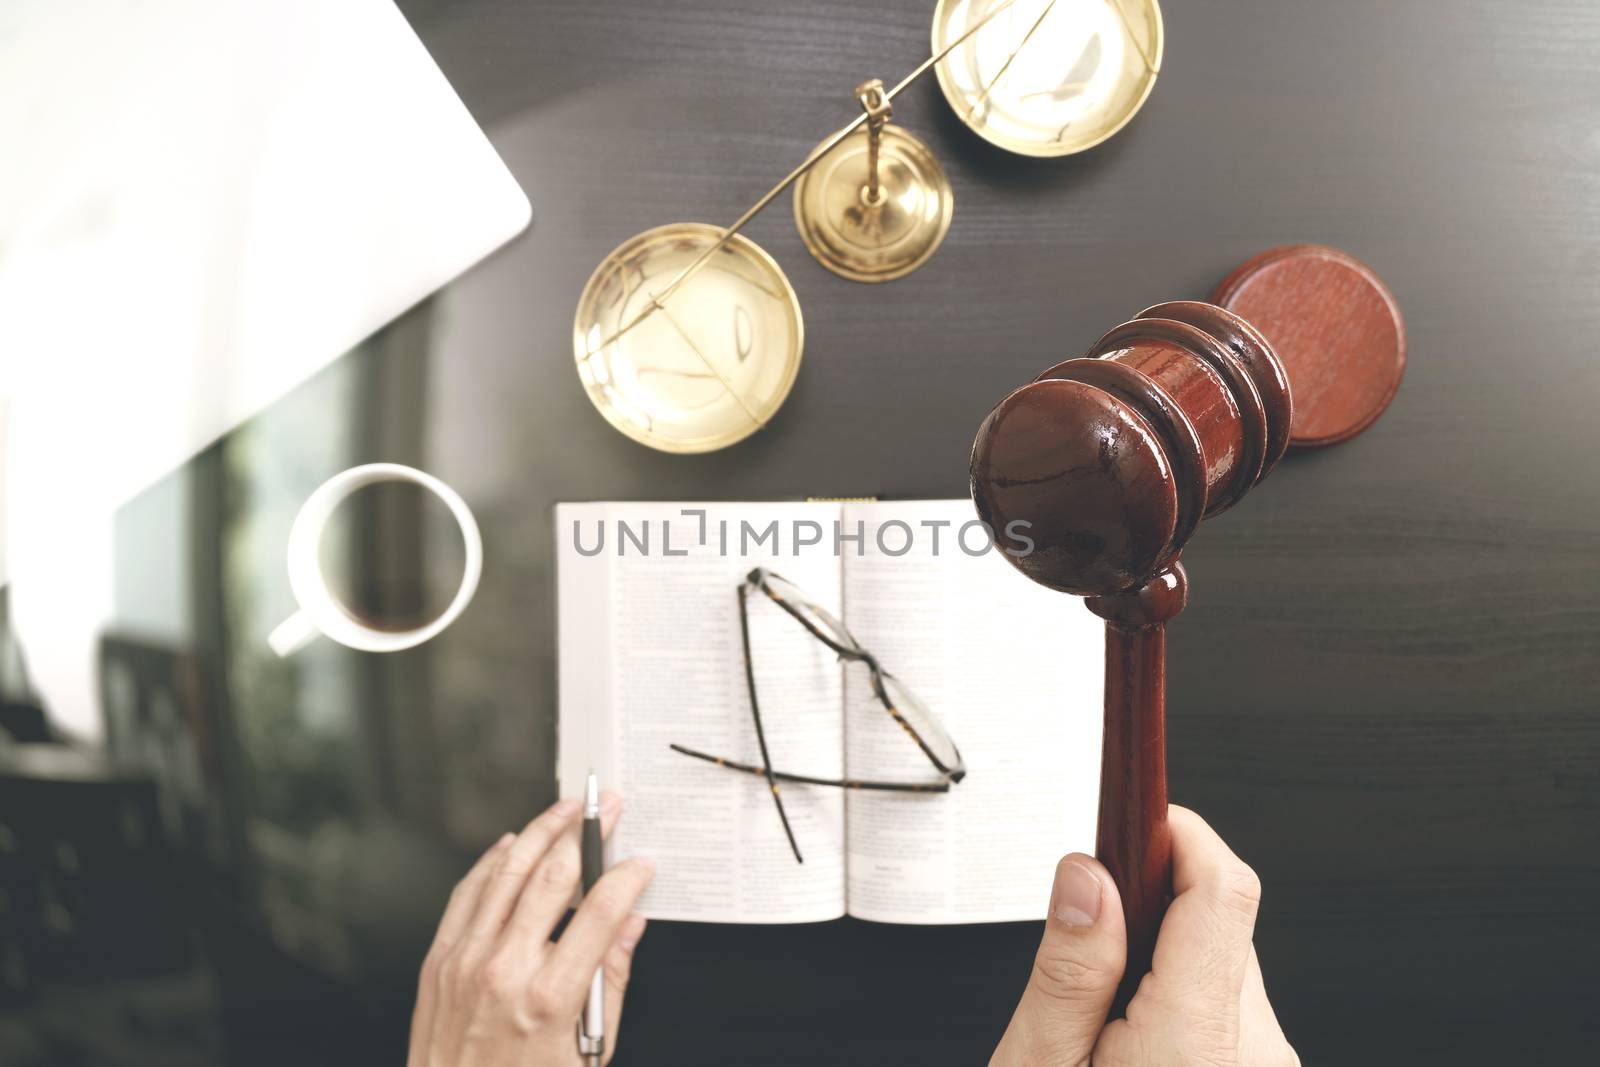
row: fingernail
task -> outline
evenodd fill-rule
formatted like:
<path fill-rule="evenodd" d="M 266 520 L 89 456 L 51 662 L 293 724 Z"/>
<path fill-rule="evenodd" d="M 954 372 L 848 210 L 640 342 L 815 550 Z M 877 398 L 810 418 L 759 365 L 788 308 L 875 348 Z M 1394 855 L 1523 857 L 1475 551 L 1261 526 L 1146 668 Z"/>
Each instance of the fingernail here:
<path fill-rule="evenodd" d="M 629 916 L 618 937 L 618 943 L 625 952 L 631 952 L 636 946 L 641 938 L 646 926 L 646 919 L 640 913 L 634 913 Z"/>
<path fill-rule="evenodd" d="M 580 803 L 577 799 L 569 798 L 565 798 L 558 801 L 552 808 L 553 813 L 560 816 L 569 816 L 575 813 L 581 807 Z"/>
<path fill-rule="evenodd" d="M 1051 900 L 1051 914 L 1058 920 L 1072 927 L 1087 927 L 1095 924 L 1101 909 L 1101 884 L 1092 870 L 1072 857 L 1067 857 L 1058 867 Z"/>

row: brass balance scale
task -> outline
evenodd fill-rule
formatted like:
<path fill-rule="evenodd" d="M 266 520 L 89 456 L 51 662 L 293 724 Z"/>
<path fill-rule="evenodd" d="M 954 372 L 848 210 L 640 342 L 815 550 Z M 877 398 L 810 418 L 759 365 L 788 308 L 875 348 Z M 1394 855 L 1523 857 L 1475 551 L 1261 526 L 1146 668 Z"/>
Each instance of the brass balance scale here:
<path fill-rule="evenodd" d="M 883 283 L 911 274 L 937 251 L 952 221 L 953 193 L 948 177 L 925 142 L 892 122 L 894 98 L 932 68 L 948 103 L 969 128 L 999 148 L 1033 157 L 1065 156 L 1092 148 L 1122 129 L 1148 97 L 1160 70 L 1164 31 L 1157 0 L 939 0 L 933 15 L 931 56 L 892 88 L 873 78 L 854 91 L 863 113 L 822 141 L 800 164 L 726 228 L 702 223 L 671 223 L 635 235 L 604 258 L 583 289 L 574 320 L 576 368 L 590 400 L 616 429 L 640 443 L 666 452 L 697 453 L 728 447 L 762 428 L 783 404 L 798 373 L 803 347 L 803 321 L 797 296 L 775 259 L 739 231 L 791 185 L 796 225 L 809 252 L 830 271 L 854 282 Z"/>

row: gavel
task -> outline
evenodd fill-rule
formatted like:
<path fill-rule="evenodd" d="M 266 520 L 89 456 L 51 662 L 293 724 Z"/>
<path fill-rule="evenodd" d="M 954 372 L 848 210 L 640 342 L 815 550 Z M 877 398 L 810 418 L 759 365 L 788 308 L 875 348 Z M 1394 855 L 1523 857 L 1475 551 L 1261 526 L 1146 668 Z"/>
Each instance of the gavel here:
<path fill-rule="evenodd" d="M 1000 401 L 978 430 L 970 465 L 971 492 L 979 514 L 993 532 L 1024 530 L 1033 547 L 1027 554 L 1001 553 L 1025 575 L 1054 590 L 1086 597 L 1087 607 L 1106 623 L 1104 726 L 1096 849 L 1120 890 L 1128 938 L 1128 967 L 1113 1010 L 1120 1012 L 1150 965 L 1159 925 L 1172 893 L 1171 846 L 1167 820 L 1165 721 L 1165 627 L 1187 604 L 1188 580 L 1179 556 L 1201 521 L 1230 508 L 1270 473 L 1289 447 L 1318 447 L 1346 441 L 1372 424 L 1395 396 L 1405 365 L 1404 322 L 1391 292 L 1371 269 L 1347 254 L 1325 246 L 1301 245 L 1268 250 L 1241 265 L 1212 293 L 1211 302 L 1179 301 L 1155 305 L 1100 337 L 1082 357 L 1060 362 Z"/>

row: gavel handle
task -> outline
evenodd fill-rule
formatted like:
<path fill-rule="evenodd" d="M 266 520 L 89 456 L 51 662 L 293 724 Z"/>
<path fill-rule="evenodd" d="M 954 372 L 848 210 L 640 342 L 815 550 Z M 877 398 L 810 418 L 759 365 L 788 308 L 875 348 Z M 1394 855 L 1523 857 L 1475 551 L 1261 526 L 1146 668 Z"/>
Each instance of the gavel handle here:
<path fill-rule="evenodd" d="M 1120 1016 L 1144 975 L 1150 970 L 1155 940 L 1172 892 L 1171 842 L 1167 814 L 1165 718 L 1165 623 L 1185 605 L 1187 584 L 1180 564 L 1139 590 L 1118 596 L 1089 598 L 1088 606 L 1106 621 L 1105 700 L 1097 855 L 1109 870 L 1121 894 L 1128 944 L 1127 965 L 1111 1013 Z"/>
<path fill-rule="evenodd" d="M 1097 856 L 1110 872 L 1122 897 L 1128 944 L 1127 966 L 1112 1012 L 1120 1014 L 1150 966 L 1157 933 L 1172 892 L 1171 847 L 1167 815 L 1164 690 L 1165 668 L 1165 626 L 1135 630 L 1107 623 L 1105 703 Z"/>

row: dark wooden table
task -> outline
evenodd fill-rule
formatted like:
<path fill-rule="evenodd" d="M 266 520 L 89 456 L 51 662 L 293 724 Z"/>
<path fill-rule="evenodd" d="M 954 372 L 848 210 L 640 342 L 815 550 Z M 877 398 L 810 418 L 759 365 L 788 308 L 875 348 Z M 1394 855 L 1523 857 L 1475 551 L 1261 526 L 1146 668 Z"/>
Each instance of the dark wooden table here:
<path fill-rule="evenodd" d="M 855 109 L 849 91 L 867 75 L 896 80 L 927 54 L 932 2 L 657 0 L 408 2 L 402 8 L 532 199 L 533 229 L 356 357 L 389 404 L 362 458 L 420 462 L 462 490 L 478 512 L 489 554 L 475 606 L 431 649 L 434 747 L 417 745 L 396 800 L 466 844 L 484 840 L 554 794 L 554 583 L 549 507 L 560 499 L 962 496 L 973 431 L 998 397 L 1152 302 L 1201 295 L 1248 254 L 1282 242 L 1330 242 L 1369 261 L 1396 291 L 1410 330 L 1410 370 L 1389 414 L 1353 444 L 1291 458 L 1237 509 L 1202 529 L 1185 555 L 1193 601 L 1169 635 L 1171 795 L 1202 812 L 1263 876 L 1259 955 L 1284 1027 L 1309 1064 L 1572 1063 L 1600 1033 L 1600 928 L 1591 914 L 1600 893 L 1600 415 L 1600 9 L 1591 2 L 1170 1 L 1164 73 L 1142 114 L 1114 140 L 1079 158 L 1035 162 L 1001 153 L 965 131 L 928 79 L 896 101 L 894 118 L 930 141 L 957 189 L 954 225 L 938 256 L 908 279 L 874 288 L 828 275 L 802 249 L 785 199 L 748 228 L 789 274 L 805 309 L 807 356 L 792 397 L 768 430 L 732 450 L 689 459 L 648 452 L 611 430 L 588 406 L 572 368 L 570 321 L 583 280 L 606 252 L 634 232 L 674 220 L 729 221 Z M 846 922 L 788 929 L 657 924 L 641 946 L 618 1063 L 975 1063 L 993 1047 L 1027 972 L 1038 929 L 1030 924 L 924 929 Z M 297 419 L 346 374 L 338 365 L 277 406 L 267 419 Z"/>
<path fill-rule="evenodd" d="M 1560 1062 L 1599 1035 L 1600 928 L 1588 920 L 1600 890 L 1600 426 L 1600 8 L 1587 3 L 1169 2 L 1165 70 L 1147 107 L 1120 136 L 1081 158 L 1033 162 L 996 151 L 961 128 L 929 81 L 897 101 L 896 118 L 930 141 L 957 187 L 955 221 L 943 250 L 915 276 L 879 289 L 848 284 L 821 270 L 801 248 L 784 200 L 749 229 L 787 270 L 807 314 L 807 359 L 792 398 L 768 432 L 728 452 L 690 460 L 651 454 L 616 435 L 587 408 L 570 368 L 570 309 L 591 266 L 628 234 L 665 221 L 730 220 L 851 110 L 850 88 L 869 74 L 896 79 L 927 53 L 930 3 L 492 2 L 410 7 L 420 34 L 531 196 L 533 231 L 483 271 L 482 343 L 521 419 L 505 466 L 530 514 L 561 498 L 780 497 L 806 493 L 959 496 L 976 423 L 1001 394 L 1151 302 L 1204 294 L 1235 262 L 1270 244 L 1317 240 L 1354 250 L 1387 278 L 1408 317 L 1411 365 L 1395 405 L 1372 431 L 1342 449 L 1293 457 L 1235 512 L 1203 529 L 1186 554 L 1193 600 L 1170 637 L 1171 794 L 1207 815 L 1265 880 L 1258 950 L 1285 1029 L 1310 1063 Z M 629 1009 L 625 1057 L 635 1062 L 976 1062 L 997 1038 L 1027 967 L 1036 930 L 1020 926 L 921 930 L 843 923 L 819 929 L 658 926 L 643 949 Z M 526 590 L 544 616 L 553 590 L 545 571 Z M 533 650 L 548 663 L 554 634 L 543 624 Z M 548 681 L 532 697 L 541 716 L 552 703 Z"/>

